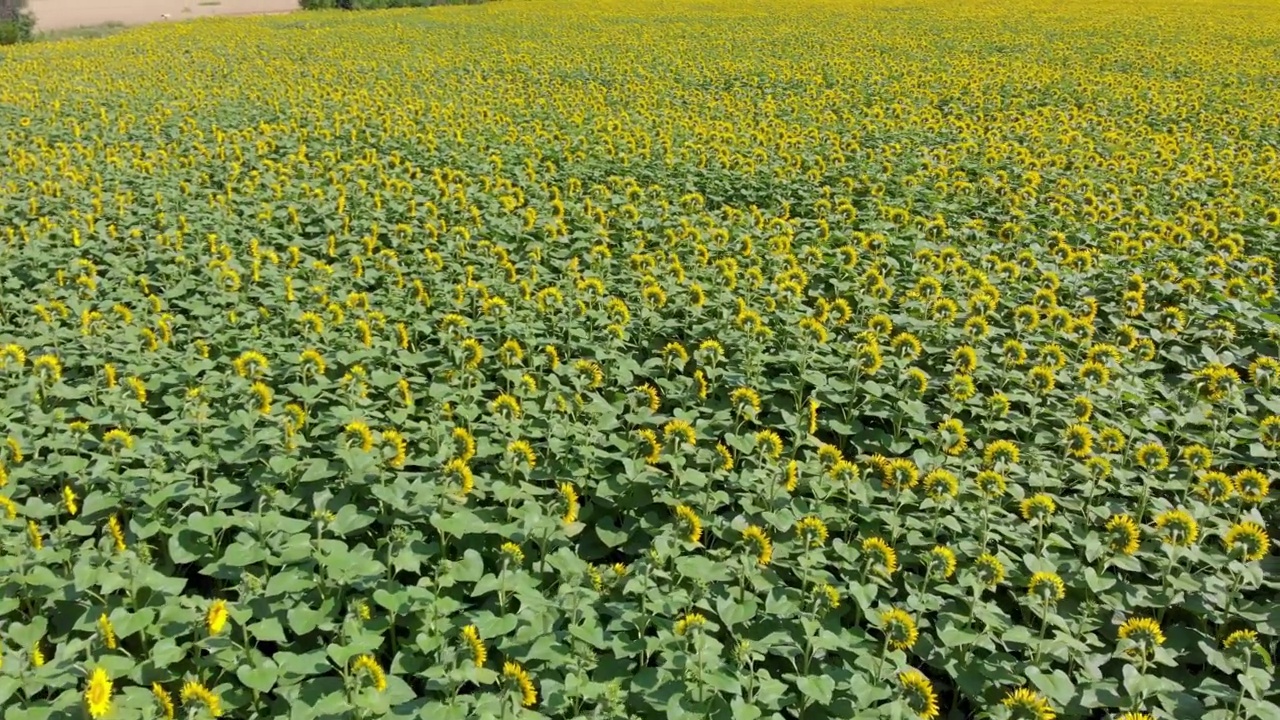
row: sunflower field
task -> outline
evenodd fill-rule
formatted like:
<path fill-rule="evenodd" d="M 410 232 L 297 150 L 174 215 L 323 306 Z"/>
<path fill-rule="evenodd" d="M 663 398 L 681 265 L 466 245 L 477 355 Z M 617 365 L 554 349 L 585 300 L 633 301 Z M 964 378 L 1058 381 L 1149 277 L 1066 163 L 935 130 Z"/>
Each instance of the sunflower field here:
<path fill-rule="evenodd" d="M 1280 476 L 1280 109 L 1280 6 L 1262 1 L 932 0 L 533 0 L 465 7 L 211 20 L 138 28 L 101 40 L 39 43 L 0 53 L 0 714 L 3 720 L 81 719 L 860 718 L 1275 720 L 1280 717 L 1273 659 L 1280 633 L 1275 483 Z"/>

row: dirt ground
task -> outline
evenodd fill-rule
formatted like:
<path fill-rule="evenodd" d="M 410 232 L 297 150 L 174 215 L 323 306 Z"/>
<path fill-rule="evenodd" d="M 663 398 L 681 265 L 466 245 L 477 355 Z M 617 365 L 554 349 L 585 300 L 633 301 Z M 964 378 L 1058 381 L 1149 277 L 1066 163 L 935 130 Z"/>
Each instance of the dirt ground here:
<path fill-rule="evenodd" d="M 169 22 L 208 16 L 284 12 L 297 9 L 297 0 L 29 0 L 28 8 L 35 16 L 38 31 L 60 30 L 112 23 L 135 24 L 165 21 Z"/>

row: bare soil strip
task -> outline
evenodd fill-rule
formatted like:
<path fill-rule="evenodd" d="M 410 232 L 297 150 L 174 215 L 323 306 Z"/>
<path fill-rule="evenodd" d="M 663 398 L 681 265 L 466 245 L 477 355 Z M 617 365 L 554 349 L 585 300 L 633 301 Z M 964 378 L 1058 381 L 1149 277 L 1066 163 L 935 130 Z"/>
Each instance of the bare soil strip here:
<path fill-rule="evenodd" d="M 298 9 L 297 0 L 92 0 L 29 0 L 29 10 L 35 15 L 38 31 L 49 31 L 116 23 L 132 25 L 154 22 L 170 22 L 201 17 L 287 12 Z"/>

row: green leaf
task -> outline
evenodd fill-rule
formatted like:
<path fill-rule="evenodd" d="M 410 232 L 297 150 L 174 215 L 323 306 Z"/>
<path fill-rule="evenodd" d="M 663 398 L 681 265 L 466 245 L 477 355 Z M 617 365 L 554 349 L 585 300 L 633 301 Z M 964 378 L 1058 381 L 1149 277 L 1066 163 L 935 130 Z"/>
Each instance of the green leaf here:
<path fill-rule="evenodd" d="M 279 668 L 272 660 L 268 659 L 256 666 L 242 665 L 236 670 L 236 677 L 246 686 L 261 693 L 269 692 L 274 686 L 279 676 Z"/>
<path fill-rule="evenodd" d="M 835 686 L 835 680 L 828 676 L 822 675 L 820 676 L 801 676 L 796 678 L 795 685 L 799 691 L 820 705 L 828 705 L 831 701 Z"/>
<path fill-rule="evenodd" d="M 1055 669 L 1052 673 L 1046 674 L 1034 665 L 1026 669 L 1026 675 L 1029 681 L 1042 693 L 1053 700 L 1058 707 L 1066 707 L 1075 695 L 1075 687 L 1068 676 L 1061 670 Z"/>

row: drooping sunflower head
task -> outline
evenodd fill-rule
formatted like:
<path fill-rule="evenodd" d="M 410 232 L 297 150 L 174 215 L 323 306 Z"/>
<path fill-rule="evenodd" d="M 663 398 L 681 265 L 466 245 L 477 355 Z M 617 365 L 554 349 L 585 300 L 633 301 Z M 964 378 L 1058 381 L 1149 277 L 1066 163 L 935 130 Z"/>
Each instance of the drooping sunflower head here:
<path fill-rule="evenodd" d="M 1054 720 L 1056 716 L 1047 699 L 1035 692 L 1026 688 L 1019 688 L 1007 694 L 1002 701 L 1002 705 L 1009 710 L 1011 720 Z"/>
<path fill-rule="evenodd" d="M 927 473 L 923 480 L 923 489 L 928 496 L 936 500 L 953 497 L 958 493 L 958 480 L 954 474 L 944 468 L 937 468 Z"/>
<path fill-rule="evenodd" d="M 890 460 L 882 466 L 882 476 L 885 487 L 904 489 L 909 489 L 915 486 L 919 481 L 919 469 L 913 461 L 907 458 L 895 458 Z"/>
<path fill-rule="evenodd" d="M 1199 524 L 1190 513 L 1181 509 L 1172 509 L 1159 514 L 1155 519 L 1155 526 L 1162 531 L 1164 541 L 1174 545 L 1188 547 L 1194 544 L 1199 534 Z"/>
<path fill-rule="evenodd" d="M 863 540 L 861 544 L 861 548 L 864 558 L 864 564 L 868 570 L 882 575 L 886 577 L 892 576 L 898 566 L 897 555 L 893 548 L 881 538 L 871 537 Z"/>
<path fill-rule="evenodd" d="M 1088 426 L 1078 423 L 1068 426 L 1064 432 L 1063 439 L 1067 454 L 1076 458 L 1087 458 L 1091 454 L 1094 437 Z"/>
<path fill-rule="evenodd" d="M 937 545 L 929 550 L 926 554 L 926 566 L 933 577 L 950 578 L 955 572 L 957 561 L 954 551 L 944 545 Z"/>
<path fill-rule="evenodd" d="M 1028 596 L 1039 602 L 1053 603 L 1062 600 L 1065 596 L 1065 585 L 1062 579 L 1054 572 L 1040 571 L 1033 574 L 1028 585 Z"/>
<path fill-rule="evenodd" d="M 1056 511 L 1057 507 L 1055 501 L 1050 495 L 1043 493 L 1038 493 L 1022 500 L 1020 504 L 1020 512 L 1024 520 L 1031 522 L 1039 522 L 1049 519 Z"/>
<path fill-rule="evenodd" d="M 1139 546 L 1140 534 L 1137 522 L 1127 514 L 1119 514 L 1111 517 L 1107 522 L 1105 527 L 1108 546 L 1113 552 L 1123 555 L 1131 555 L 1137 551 Z"/>
<path fill-rule="evenodd" d="M 1150 656 L 1156 648 L 1164 644 L 1166 639 L 1157 621 L 1151 618 L 1144 617 L 1128 618 L 1121 625 L 1118 632 L 1119 639 L 1124 642 L 1124 651 L 1131 656 Z"/>
<path fill-rule="evenodd" d="M 1238 656 L 1258 651 L 1259 646 L 1258 637 L 1256 631 L 1244 629 L 1234 631 L 1225 638 L 1222 644 L 1223 650 L 1229 654 Z"/>
<path fill-rule="evenodd" d="M 1006 574 L 1004 564 L 994 555 L 987 552 L 978 557 L 975 562 L 973 572 L 981 584 L 989 589 L 993 589 L 1002 583 Z"/>
<path fill-rule="evenodd" d="M 943 452 L 948 455 L 953 456 L 961 454 L 968 445 L 967 434 L 963 422 L 955 418 L 948 418 L 939 424 L 937 428 L 939 436 L 939 444 Z"/>
<path fill-rule="evenodd" d="M 742 532 L 743 542 L 753 549 L 758 564 L 762 566 L 767 565 L 771 562 L 773 553 L 773 545 L 767 534 L 761 527 L 754 525 L 748 525 Z"/>
<path fill-rule="evenodd" d="M 1216 471 L 1202 472 L 1197 479 L 1195 487 L 1196 494 L 1209 504 L 1220 504 L 1227 501 L 1235 492 L 1235 486 L 1233 480 L 1225 473 Z"/>
<path fill-rule="evenodd" d="M 800 519 L 796 524 L 795 528 L 797 536 L 802 539 L 805 545 L 811 548 L 820 547 L 826 543 L 829 533 L 826 523 L 816 516 L 811 515 Z"/>
<path fill-rule="evenodd" d="M 905 702 L 915 715 L 922 720 L 931 720 L 939 715 L 937 696 L 930 680 L 916 669 L 909 669 L 899 673 L 898 679 L 900 691 Z"/>
<path fill-rule="evenodd" d="M 1269 549 L 1269 537 L 1265 527 L 1259 523 L 1249 520 L 1233 524 L 1223 538 L 1223 543 L 1226 550 L 1232 556 L 1249 562 L 1262 560 L 1267 554 Z"/>
<path fill-rule="evenodd" d="M 896 608 L 892 608 L 880 614 L 880 625 L 885 637 L 885 642 L 891 649 L 902 650 L 911 648 L 917 640 L 919 633 L 914 619 L 904 611 Z"/>
<path fill-rule="evenodd" d="M 763 457 L 771 461 L 776 461 L 780 458 L 783 451 L 783 444 L 780 438 L 776 432 L 770 429 L 766 429 L 760 431 L 755 434 L 755 441 L 756 447 Z"/>
<path fill-rule="evenodd" d="M 1016 443 L 1009 440 L 1002 439 L 994 441 L 987 445 L 983 453 L 984 467 L 993 468 L 999 464 L 1013 465 L 1020 461 L 1020 451 Z"/>
<path fill-rule="evenodd" d="M 976 475 L 974 480 L 979 492 L 987 499 L 1003 496 L 1006 491 L 1007 487 L 1007 479 L 1000 473 L 990 470 L 983 470 Z"/>
<path fill-rule="evenodd" d="M 686 505 L 681 504 L 676 506 L 674 511 L 683 532 L 683 536 L 686 541 L 695 545 L 700 543 L 703 530 L 702 522 L 693 509 Z"/>
<path fill-rule="evenodd" d="M 1249 468 L 1237 472 L 1233 479 L 1236 488 L 1242 500 L 1250 504 L 1260 504 L 1268 497 L 1270 490 L 1270 478 L 1261 471 Z"/>
<path fill-rule="evenodd" d="M 1168 467 L 1169 459 L 1167 451 L 1160 443 L 1152 441 L 1139 446 L 1135 453 L 1135 458 L 1140 467 L 1146 470 L 1156 472 L 1164 470 Z"/>
<path fill-rule="evenodd" d="M 1182 460 L 1188 468 L 1197 471 L 1203 471 L 1208 469 L 1212 465 L 1213 459 L 1213 454 L 1211 450 L 1203 445 L 1199 444 L 1192 444 L 1182 449 L 1180 455 Z"/>

